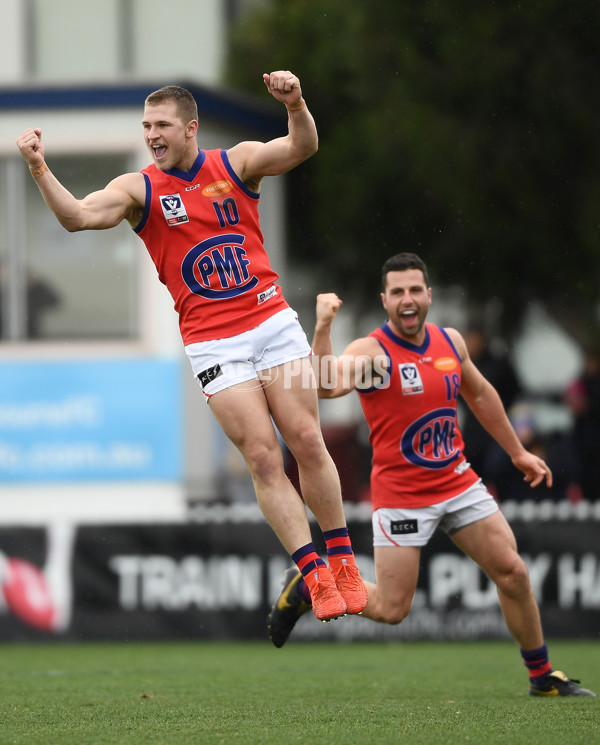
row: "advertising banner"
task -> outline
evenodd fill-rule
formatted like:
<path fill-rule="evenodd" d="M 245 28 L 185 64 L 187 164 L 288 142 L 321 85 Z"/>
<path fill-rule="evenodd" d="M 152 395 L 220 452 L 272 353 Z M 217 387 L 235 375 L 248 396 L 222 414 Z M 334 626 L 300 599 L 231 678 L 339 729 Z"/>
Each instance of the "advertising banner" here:
<path fill-rule="evenodd" d="M 4 361 L 0 367 L 0 484 L 21 484 L 152 480 L 174 481 L 181 478 L 181 391 L 179 362 L 145 358 L 133 360 L 116 360 L 20 362 Z"/>
<path fill-rule="evenodd" d="M 45 528 L 0 529 L 0 640 L 54 639 L 85 640 L 267 639 L 266 623 L 270 604 L 279 592 L 282 574 L 291 563 L 266 523 L 259 519 L 245 522 L 229 520 L 200 524 L 77 527 L 58 522 Z M 352 616 L 331 624 L 321 624 L 308 612 L 294 629 L 294 639 L 468 639 L 508 637 L 492 582 L 443 535 L 437 535 L 423 554 L 419 584 L 410 616 L 399 626 L 389 626 Z M 552 521 L 536 524 L 521 522 L 513 524 L 521 552 L 528 563 L 547 637 L 596 638 L 600 629 L 600 553 L 597 522 Z M 349 523 L 361 569 L 366 577 L 373 578 L 370 522 Z"/>

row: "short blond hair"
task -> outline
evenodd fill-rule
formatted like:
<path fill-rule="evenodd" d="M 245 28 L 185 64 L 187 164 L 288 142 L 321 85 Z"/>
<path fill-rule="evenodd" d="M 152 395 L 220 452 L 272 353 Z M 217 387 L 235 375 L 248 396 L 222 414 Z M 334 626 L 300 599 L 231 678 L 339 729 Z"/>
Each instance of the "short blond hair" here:
<path fill-rule="evenodd" d="M 158 105 L 167 101 L 175 101 L 177 116 L 186 124 L 193 120 L 198 120 L 198 109 L 195 99 L 189 91 L 179 86 L 170 85 L 161 88 L 148 95 L 145 101 L 145 105 L 152 106 Z"/>

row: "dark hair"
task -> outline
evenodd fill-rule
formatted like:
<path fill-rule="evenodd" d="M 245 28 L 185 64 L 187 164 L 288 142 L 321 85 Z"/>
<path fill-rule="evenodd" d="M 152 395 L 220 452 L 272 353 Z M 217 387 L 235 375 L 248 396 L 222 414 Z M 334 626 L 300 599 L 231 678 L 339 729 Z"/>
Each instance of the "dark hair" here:
<path fill-rule="evenodd" d="M 196 101 L 190 92 L 183 88 L 178 86 L 170 85 L 161 88 L 148 95 L 145 101 L 146 105 L 153 106 L 158 105 L 166 101 L 175 101 L 177 116 L 186 124 L 192 120 L 198 120 L 198 111 Z"/>
<path fill-rule="evenodd" d="M 387 274 L 392 271 L 405 271 L 411 269 L 416 269 L 422 272 L 425 280 L 426 286 L 429 287 L 428 271 L 425 263 L 420 257 L 413 253 L 404 252 L 395 255 L 386 260 L 382 267 L 382 290 L 385 292 L 387 281 Z"/>

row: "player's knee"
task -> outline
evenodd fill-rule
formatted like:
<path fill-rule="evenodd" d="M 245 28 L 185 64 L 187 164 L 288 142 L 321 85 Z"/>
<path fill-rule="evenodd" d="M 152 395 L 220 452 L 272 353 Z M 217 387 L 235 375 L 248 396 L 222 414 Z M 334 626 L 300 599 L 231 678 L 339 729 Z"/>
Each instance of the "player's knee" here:
<path fill-rule="evenodd" d="M 258 442 L 250 445 L 244 449 L 243 454 L 246 463 L 253 479 L 264 484 L 271 483 L 280 477 L 283 468 L 283 464 L 279 447 L 276 448 L 270 447 L 263 443 Z"/>
<path fill-rule="evenodd" d="M 311 424 L 300 428 L 296 431 L 291 439 L 287 444 L 299 465 L 312 465 L 316 462 L 320 462 L 327 453 L 320 431 Z"/>
<path fill-rule="evenodd" d="M 529 573 L 525 563 L 518 554 L 515 559 L 499 574 L 496 583 L 500 591 L 511 597 L 518 597 L 529 592 L 531 587 Z"/>
<path fill-rule="evenodd" d="M 380 609 L 381 622 L 391 625 L 398 625 L 409 615 L 411 607 L 411 602 L 406 603 L 402 602 L 400 603 L 396 603 L 392 605 L 387 604 L 382 606 Z"/>

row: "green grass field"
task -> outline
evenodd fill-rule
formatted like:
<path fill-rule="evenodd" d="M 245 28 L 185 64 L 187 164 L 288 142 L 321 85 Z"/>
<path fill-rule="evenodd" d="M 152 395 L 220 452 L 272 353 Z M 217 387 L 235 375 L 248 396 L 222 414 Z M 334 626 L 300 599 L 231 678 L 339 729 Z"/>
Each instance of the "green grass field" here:
<path fill-rule="evenodd" d="M 388 643 L 291 643 L 279 651 L 267 643 L 204 643 L 40 645 L 3 645 L 0 650 L 0 745 L 288 745 L 338 745 L 437 745 L 458 743 L 518 745 L 545 742 L 585 745 L 600 743 L 600 698 L 566 698 L 540 699 L 527 696 L 527 675 L 516 646 L 512 642 Z M 600 693 L 600 641 L 557 641 L 549 643 L 553 665 Z"/>

